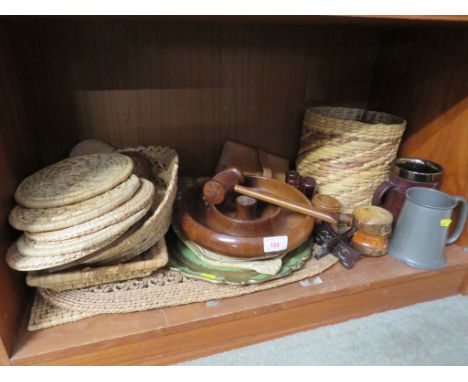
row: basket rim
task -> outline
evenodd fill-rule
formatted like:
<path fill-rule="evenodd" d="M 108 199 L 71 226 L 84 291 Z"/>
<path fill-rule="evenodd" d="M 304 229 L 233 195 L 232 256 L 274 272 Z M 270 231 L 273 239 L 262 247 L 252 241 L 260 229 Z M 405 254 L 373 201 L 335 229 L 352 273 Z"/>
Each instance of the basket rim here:
<path fill-rule="evenodd" d="M 322 106 L 311 106 L 306 108 L 306 113 L 308 112 L 321 115 L 320 116 L 339 121 L 345 121 L 358 124 L 365 126 L 373 126 L 382 125 L 391 126 L 396 125 L 394 126 L 406 125 L 406 121 L 402 118 L 398 116 L 389 113 L 367 109 L 346 107 Z M 373 115 L 382 117 L 386 120 L 377 123 L 373 123 L 361 121 L 353 119 L 345 118 L 340 118 L 336 116 L 331 114 L 333 111 L 350 112 L 360 113 L 364 115 L 372 113 Z"/>

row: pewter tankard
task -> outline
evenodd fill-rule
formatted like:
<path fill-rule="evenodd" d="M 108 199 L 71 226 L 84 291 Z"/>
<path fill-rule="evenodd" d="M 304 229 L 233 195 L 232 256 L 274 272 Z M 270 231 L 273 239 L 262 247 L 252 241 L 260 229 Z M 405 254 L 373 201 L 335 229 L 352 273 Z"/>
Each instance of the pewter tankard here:
<path fill-rule="evenodd" d="M 406 190 L 406 198 L 401 211 L 389 244 L 388 253 L 395 258 L 411 266 L 424 269 L 438 269 L 443 267 L 447 262 L 444 252 L 445 245 L 454 243 L 460 237 L 467 219 L 468 211 L 468 202 L 461 196 L 451 196 L 435 189 L 416 187 Z M 453 210 L 459 202 L 461 206 L 460 213 L 453 232 L 447 239 L 448 229 L 452 222 L 451 217 Z"/>

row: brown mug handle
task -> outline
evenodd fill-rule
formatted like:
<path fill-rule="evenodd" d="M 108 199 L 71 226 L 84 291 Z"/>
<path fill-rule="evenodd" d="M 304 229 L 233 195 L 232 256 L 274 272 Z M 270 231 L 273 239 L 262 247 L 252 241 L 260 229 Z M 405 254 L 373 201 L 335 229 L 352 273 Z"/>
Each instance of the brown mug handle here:
<path fill-rule="evenodd" d="M 377 206 L 382 206 L 383 204 L 384 198 L 387 193 L 391 190 L 396 188 L 395 184 L 388 180 L 387 180 L 378 186 L 373 195 L 372 201 L 372 205 Z"/>

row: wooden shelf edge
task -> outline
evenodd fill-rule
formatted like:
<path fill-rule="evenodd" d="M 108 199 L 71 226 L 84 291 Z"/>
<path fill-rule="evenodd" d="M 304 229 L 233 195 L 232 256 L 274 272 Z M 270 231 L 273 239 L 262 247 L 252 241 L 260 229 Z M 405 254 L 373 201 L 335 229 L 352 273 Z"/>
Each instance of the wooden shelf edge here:
<path fill-rule="evenodd" d="M 306 25 L 318 26 L 337 25 L 378 25 L 389 26 L 398 25 L 451 24 L 455 25 L 468 22 L 468 16 L 464 15 L 208 15 L 133 15 L 129 16 L 125 15 L 114 15 L 116 16 L 102 15 L 97 16 L 85 15 L 78 16 L 72 15 L 37 15 L 27 17 L 31 20 L 39 19 L 46 20 L 64 20 L 68 21 L 85 20 L 93 21 L 96 20 L 125 20 L 143 22 L 169 22 L 218 23 L 239 24 L 243 23 L 250 24 Z M 24 20 L 25 16 L 0 16 L 0 21 L 7 22 L 15 22 L 19 20 Z"/>
<path fill-rule="evenodd" d="M 12 360 L 12 365 L 163 365 L 176 363 L 241 347 L 315 328 L 340 322 L 433 299 L 449 296 L 457 293 L 466 274 L 463 270 L 412 281 L 383 288 L 379 288 L 296 307 L 253 316 L 237 320 L 207 325 L 202 327 L 114 346 L 107 346 L 103 344 L 83 348 L 78 352 L 62 352 L 58 354 L 45 354 L 41 356 L 31 356 Z"/>
<path fill-rule="evenodd" d="M 309 329 L 403 306 L 459 293 L 464 290 L 468 276 L 468 256 L 461 256 L 461 248 L 455 248 L 448 266 L 439 272 L 416 271 L 412 269 L 408 274 L 369 283 L 365 279 L 358 285 L 350 284 L 346 287 L 315 293 L 304 294 L 305 289 L 296 284 L 256 293 L 257 299 L 266 298 L 273 303 L 260 305 L 251 304 L 252 294 L 224 300 L 225 309 L 217 313 L 206 312 L 206 304 L 201 303 L 150 311 L 120 315 L 105 315 L 33 333 L 23 333 L 23 341 L 11 359 L 13 365 L 67 364 L 167 364 L 195 358 L 255 343 Z M 135 326 L 144 326 L 147 321 L 157 318 L 159 313 L 165 313 L 164 320 L 170 321 L 171 315 L 191 315 L 198 318 L 193 320 L 176 317 L 174 323 L 161 326 L 153 325 L 142 331 L 112 336 L 92 342 L 81 343 L 68 339 L 69 345 L 35 348 L 28 341 L 34 342 L 34 337 L 42 337 L 42 344 L 47 343 L 47 337 L 64 336 L 63 341 L 67 342 L 66 334 L 79 338 L 83 330 L 98 331 L 115 320 Z M 338 286 L 342 274 L 349 276 L 339 266 L 327 272 Z M 374 264 L 379 264 L 377 259 L 369 259 L 377 262 L 367 261 L 358 273 L 367 274 Z M 390 262 L 398 269 L 407 270 L 389 259 L 380 261 L 381 267 Z M 246 304 L 241 310 L 231 308 L 237 302 Z"/>

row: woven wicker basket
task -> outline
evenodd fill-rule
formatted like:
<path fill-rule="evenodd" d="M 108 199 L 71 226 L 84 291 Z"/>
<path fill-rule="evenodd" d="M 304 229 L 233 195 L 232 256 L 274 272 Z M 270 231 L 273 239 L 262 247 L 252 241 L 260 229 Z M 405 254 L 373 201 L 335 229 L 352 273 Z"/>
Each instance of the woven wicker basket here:
<path fill-rule="evenodd" d="M 306 110 L 304 120 L 299 152 L 296 164 L 298 172 L 303 176 L 311 176 L 316 179 L 319 187 L 318 192 L 333 196 L 341 202 L 343 211 L 350 213 L 355 207 L 371 204 L 372 195 L 376 187 L 387 178 L 391 163 L 395 157 L 407 122 L 398 117 L 384 113 L 359 109 L 330 107 L 311 107 Z"/>

